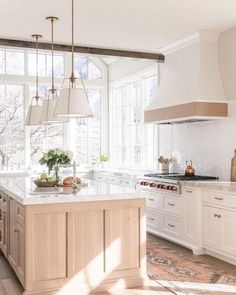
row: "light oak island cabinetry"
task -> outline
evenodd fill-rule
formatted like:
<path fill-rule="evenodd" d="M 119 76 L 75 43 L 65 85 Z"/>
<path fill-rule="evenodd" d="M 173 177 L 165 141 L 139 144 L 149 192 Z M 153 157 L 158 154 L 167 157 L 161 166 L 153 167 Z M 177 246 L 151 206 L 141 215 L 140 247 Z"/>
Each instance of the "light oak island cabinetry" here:
<path fill-rule="evenodd" d="M 137 194 L 123 196 L 111 193 L 111 196 L 93 196 L 94 200 L 81 196 L 43 196 L 35 196 L 35 203 L 29 198 L 24 205 L 11 197 L 7 195 L 8 211 L 7 216 L 9 229 L 7 251 L 5 255 L 25 289 L 24 295 L 81 294 L 81 295 L 131 287 L 142 286 L 146 279 L 146 246 L 145 199 Z M 2 227 L 1 223 L 1 248 L 3 251 Z M 73 200 L 66 202 L 66 198 Z"/>

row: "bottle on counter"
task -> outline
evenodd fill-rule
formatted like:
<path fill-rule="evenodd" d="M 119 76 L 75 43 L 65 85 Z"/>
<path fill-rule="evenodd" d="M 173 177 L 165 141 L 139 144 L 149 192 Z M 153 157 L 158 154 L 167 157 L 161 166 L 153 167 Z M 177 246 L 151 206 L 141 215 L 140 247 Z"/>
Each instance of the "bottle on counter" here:
<path fill-rule="evenodd" d="M 236 150 L 234 150 L 234 156 L 231 161 L 231 173 L 230 180 L 234 182 L 236 182 Z"/>

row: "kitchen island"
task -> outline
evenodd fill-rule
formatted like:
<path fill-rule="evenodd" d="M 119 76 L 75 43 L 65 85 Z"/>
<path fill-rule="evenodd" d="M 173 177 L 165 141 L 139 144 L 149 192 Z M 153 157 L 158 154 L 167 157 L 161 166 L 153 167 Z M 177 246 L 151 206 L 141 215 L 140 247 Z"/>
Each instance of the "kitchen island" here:
<path fill-rule="evenodd" d="M 139 286 L 143 285 L 146 278 L 146 256 L 145 249 L 146 231 L 145 198 L 137 193 L 132 189 L 109 184 L 85 180 L 87 186 L 82 187 L 75 196 L 67 189 L 43 189 L 36 188 L 29 177 L 20 177 L 18 178 L 7 178 L 0 180 L 0 247 L 14 270 L 25 290 L 24 295 L 42 294 L 47 295 L 80 294 L 80 295 Z"/>

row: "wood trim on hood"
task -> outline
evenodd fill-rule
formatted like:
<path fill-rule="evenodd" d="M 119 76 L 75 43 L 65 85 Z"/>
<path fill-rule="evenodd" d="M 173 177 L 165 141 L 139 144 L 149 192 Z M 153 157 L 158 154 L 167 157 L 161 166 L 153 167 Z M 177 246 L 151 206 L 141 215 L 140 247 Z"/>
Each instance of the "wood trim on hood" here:
<path fill-rule="evenodd" d="M 166 122 L 178 119 L 199 117 L 212 117 L 213 120 L 215 116 L 216 117 L 228 117 L 228 103 L 202 102 L 192 102 L 188 103 L 172 106 L 154 109 L 155 110 L 149 110 L 145 111 L 144 116 L 144 123 Z"/>

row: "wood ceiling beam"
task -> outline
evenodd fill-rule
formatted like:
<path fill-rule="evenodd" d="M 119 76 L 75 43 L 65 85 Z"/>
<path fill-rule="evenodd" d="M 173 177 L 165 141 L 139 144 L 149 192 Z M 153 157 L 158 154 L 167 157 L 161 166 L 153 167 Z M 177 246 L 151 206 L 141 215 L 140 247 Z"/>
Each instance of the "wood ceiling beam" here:
<path fill-rule="evenodd" d="M 90 54 L 108 56 L 126 57 L 139 59 L 143 59 L 154 60 L 160 63 L 164 63 L 165 59 L 164 55 L 159 53 L 153 53 L 141 52 L 121 50 L 102 48 L 91 47 L 81 46 L 75 46 L 74 51 L 78 53 Z M 30 41 L 18 40 L 0 38 L 0 44 L 1 46 L 5 46 L 23 48 L 35 48 L 35 42 Z M 71 52 L 71 46 L 69 45 L 58 44 L 54 44 L 54 50 L 57 51 L 67 52 Z M 51 50 L 51 43 L 49 43 L 39 42 L 39 49 L 47 50 Z"/>

